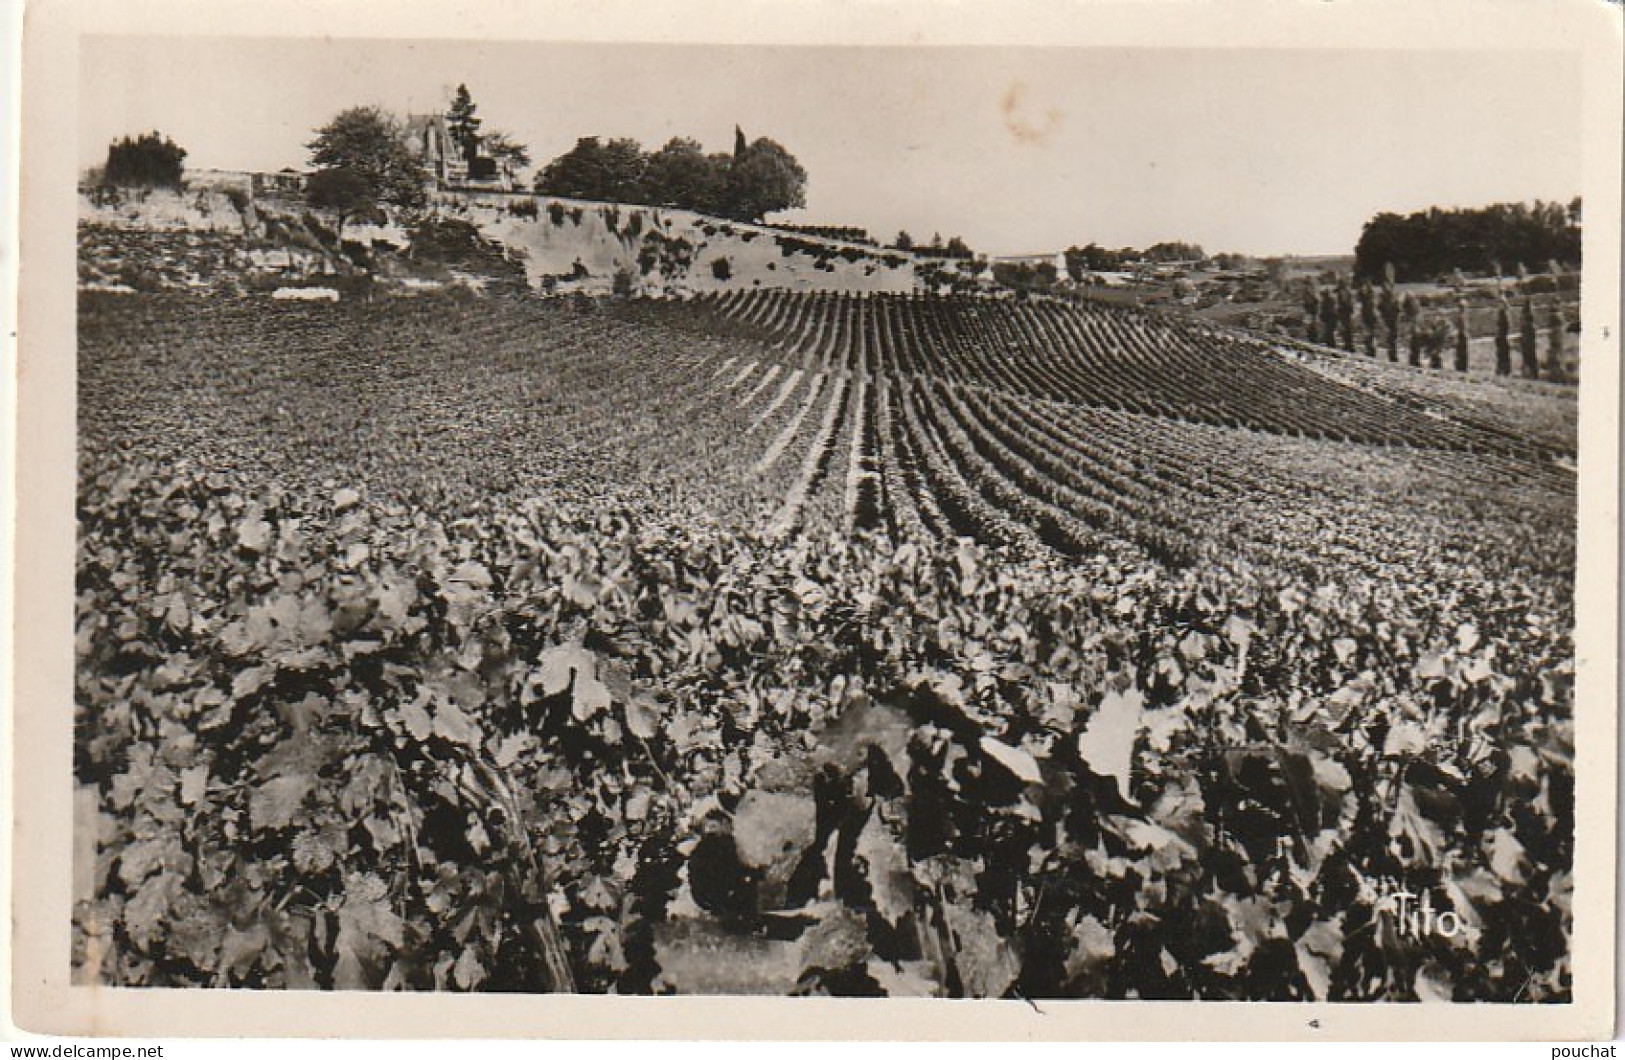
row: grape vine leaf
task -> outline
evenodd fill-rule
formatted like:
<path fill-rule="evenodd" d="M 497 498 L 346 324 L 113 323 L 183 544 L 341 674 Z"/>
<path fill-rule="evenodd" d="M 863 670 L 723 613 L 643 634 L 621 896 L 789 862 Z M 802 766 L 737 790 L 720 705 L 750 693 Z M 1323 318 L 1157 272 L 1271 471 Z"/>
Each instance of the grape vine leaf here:
<path fill-rule="evenodd" d="M 953 961 L 958 970 L 966 995 L 973 998 L 1002 998 L 1020 973 L 1020 961 L 1008 942 L 999 934 L 992 916 L 984 911 L 967 908 L 951 901 L 943 906 L 944 919 L 954 943 Z"/>
<path fill-rule="evenodd" d="M 1092 971 L 1117 955 L 1114 934 L 1091 913 L 1082 917 L 1073 928 L 1070 944 L 1065 961 L 1065 971 L 1070 978 Z"/>
<path fill-rule="evenodd" d="M 1131 791 L 1134 748 L 1141 728 L 1141 715 L 1144 697 L 1138 690 L 1132 688 L 1124 692 L 1109 688 L 1077 740 L 1079 755 L 1095 774 L 1116 779 L 1121 793 L 1126 801 L 1131 801 Z"/>
<path fill-rule="evenodd" d="M 979 742 L 982 751 L 1007 769 L 1019 779 L 1029 784 L 1041 784 L 1043 779 L 1037 762 L 1031 754 L 1024 749 L 1010 746 L 990 736 L 982 736 Z"/>
<path fill-rule="evenodd" d="M 586 722 L 610 706 L 613 698 L 607 687 L 597 679 L 597 659 L 590 651 L 578 644 L 560 644 L 543 651 L 540 661 L 540 677 L 543 693 L 550 695 L 558 693 L 574 684 L 572 691 L 572 715 L 579 721 Z"/>
<path fill-rule="evenodd" d="M 250 798 L 250 823 L 255 830 L 277 830 L 288 826 L 299 809 L 304 799 L 314 786 L 314 776 L 304 772 L 296 772 L 266 780 L 255 788 Z"/>
<path fill-rule="evenodd" d="M 404 924 L 387 903 L 387 888 L 382 879 L 370 873 L 353 873 L 346 875 L 344 897 L 337 916 L 338 928 L 334 943 L 335 954 L 334 985 L 339 989 L 367 989 L 375 985 L 377 964 L 394 948 L 400 947 L 404 939 Z"/>
<path fill-rule="evenodd" d="M 443 701 L 437 705 L 433 722 L 433 732 L 444 739 L 462 746 L 477 749 L 481 746 L 481 732 L 472 719 L 453 702 Z"/>

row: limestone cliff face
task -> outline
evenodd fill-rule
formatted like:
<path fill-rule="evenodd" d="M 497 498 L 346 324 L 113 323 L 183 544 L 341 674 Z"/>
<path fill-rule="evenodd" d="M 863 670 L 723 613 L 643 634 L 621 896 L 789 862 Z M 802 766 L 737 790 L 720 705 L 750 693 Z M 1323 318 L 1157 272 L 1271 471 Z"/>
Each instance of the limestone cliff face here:
<path fill-rule="evenodd" d="M 463 263 L 451 268 L 408 254 L 411 226 L 423 216 L 469 223 L 486 243 L 485 261 L 495 261 L 537 293 L 626 294 L 665 297 L 760 289 L 885 293 L 977 290 L 983 283 L 968 264 L 924 259 L 890 248 L 720 219 L 682 210 L 489 192 L 439 192 L 424 212 L 410 217 L 392 210 L 378 223 L 347 222 L 340 247 L 331 219 L 305 207 L 296 194 L 257 197 L 207 185 L 196 189 L 80 197 L 81 283 L 91 287 L 223 287 L 256 289 L 279 282 L 317 283 L 323 275 L 370 271 L 381 280 L 412 287 L 481 282 L 480 267 Z"/>

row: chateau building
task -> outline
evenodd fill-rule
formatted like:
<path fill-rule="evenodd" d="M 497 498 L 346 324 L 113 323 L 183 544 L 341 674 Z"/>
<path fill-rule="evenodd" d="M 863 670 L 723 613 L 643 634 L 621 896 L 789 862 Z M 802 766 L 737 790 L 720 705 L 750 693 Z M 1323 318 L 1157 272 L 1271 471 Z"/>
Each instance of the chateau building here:
<path fill-rule="evenodd" d="M 405 121 L 408 143 L 438 187 L 472 187 L 496 190 L 513 190 L 517 182 L 515 169 L 504 160 L 493 159 L 479 151 L 482 144 L 477 144 L 472 164 L 450 133 L 445 114 L 410 114 Z"/>

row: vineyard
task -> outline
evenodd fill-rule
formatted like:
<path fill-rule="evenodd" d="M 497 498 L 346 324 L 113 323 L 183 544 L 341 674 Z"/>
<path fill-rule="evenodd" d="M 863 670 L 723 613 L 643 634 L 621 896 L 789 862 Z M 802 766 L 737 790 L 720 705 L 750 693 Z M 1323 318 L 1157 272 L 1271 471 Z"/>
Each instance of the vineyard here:
<path fill-rule="evenodd" d="M 349 305 L 181 295 L 81 295 L 77 755 L 84 890 L 75 897 L 79 974 L 120 985 L 1030 997 L 1565 1001 L 1572 996 L 1574 390 L 1526 380 L 1456 380 L 1129 310 L 1039 300 L 761 291 L 662 301 L 422 295 Z M 1389 899 L 1403 890 L 1454 916 L 1450 933 L 1409 933 Z"/>

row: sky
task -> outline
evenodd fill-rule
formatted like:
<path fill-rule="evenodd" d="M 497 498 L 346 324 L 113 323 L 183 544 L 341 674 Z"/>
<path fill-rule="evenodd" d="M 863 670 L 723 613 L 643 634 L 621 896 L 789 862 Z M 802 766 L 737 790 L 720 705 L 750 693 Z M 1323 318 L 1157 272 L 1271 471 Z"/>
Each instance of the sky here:
<path fill-rule="evenodd" d="M 1214 252 L 1317 255 L 1351 253 L 1363 223 L 1377 212 L 1537 199 L 1569 201 L 1581 188 L 1581 74 L 1575 57 L 1558 52 L 1038 48 L 860 48 L 174 37 L 89 37 L 80 53 L 79 158 L 83 166 L 100 163 L 112 138 L 157 129 L 188 150 L 187 167 L 268 170 L 306 166 L 312 131 L 347 105 L 376 104 L 401 114 L 442 110 L 459 83 L 467 83 L 486 128 L 511 132 L 541 163 L 569 149 L 579 136 L 634 137 L 651 150 L 675 135 L 691 136 L 715 152 L 731 149 L 734 125 L 784 144 L 808 170 L 807 208 L 783 220 L 863 226 L 887 241 L 901 228 L 919 237 L 960 235 L 976 249 L 995 254 L 1041 253 L 1093 242 L 1113 248 L 1182 239 Z"/>

